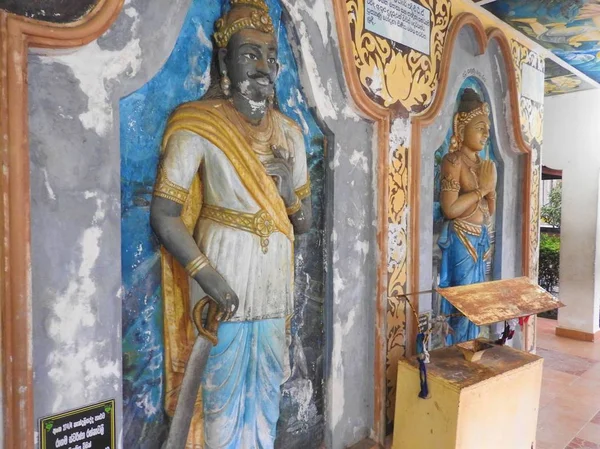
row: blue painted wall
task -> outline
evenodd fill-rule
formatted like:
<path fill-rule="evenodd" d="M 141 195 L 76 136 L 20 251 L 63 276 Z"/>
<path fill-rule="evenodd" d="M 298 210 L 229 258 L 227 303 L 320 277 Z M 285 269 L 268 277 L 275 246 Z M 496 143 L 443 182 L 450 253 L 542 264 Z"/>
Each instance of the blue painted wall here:
<path fill-rule="evenodd" d="M 163 405 L 163 380 L 162 305 L 160 279 L 159 245 L 149 226 L 149 206 L 155 177 L 163 131 L 169 114 L 181 103 L 201 98 L 209 87 L 214 23 L 221 14 L 224 0 L 212 1 L 194 0 L 191 6 L 172 54 L 160 72 L 142 88 L 120 101 L 120 117 L 122 210 L 124 420 L 123 429 L 123 448 L 158 449 L 167 431 Z M 324 280 L 323 244 L 324 240 L 324 136 L 309 110 L 300 87 L 298 72 L 285 27 L 281 24 L 282 10 L 278 0 L 267 0 L 278 34 L 281 71 L 276 88 L 279 109 L 298 122 L 304 131 L 312 184 L 315 221 L 311 233 L 296 239 L 296 312 L 293 323 L 292 376 L 283 389 L 281 418 L 279 425 L 277 446 L 283 448 L 318 447 L 323 439 L 323 358 L 324 335 L 323 322 Z"/>

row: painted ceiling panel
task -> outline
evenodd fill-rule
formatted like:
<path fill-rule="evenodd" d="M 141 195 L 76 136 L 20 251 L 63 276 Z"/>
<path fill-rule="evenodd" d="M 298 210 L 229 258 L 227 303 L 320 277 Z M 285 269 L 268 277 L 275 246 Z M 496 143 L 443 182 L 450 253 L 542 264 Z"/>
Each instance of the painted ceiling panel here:
<path fill-rule="evenodd" d="M 545 95 L 550 96 L 584 90 L 591 89 L 591 85 L 585 82 L 579 77 L 550 59 L 546 59 L 545 64 Z"/>
<path fill-rule="evenodd" d="M 600 82 L 600 0 L 498 0 L 483 6 L 498 17 L 551 51 L 560 58 L 595 81 Z M 561 75 L 566 78 L 570 75 Z"/>

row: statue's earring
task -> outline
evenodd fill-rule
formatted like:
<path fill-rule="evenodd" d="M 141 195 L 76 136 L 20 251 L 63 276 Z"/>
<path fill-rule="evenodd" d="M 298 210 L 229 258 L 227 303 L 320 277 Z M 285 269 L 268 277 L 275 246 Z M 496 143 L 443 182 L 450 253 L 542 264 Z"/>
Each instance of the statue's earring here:
<path fill-rule="evenodd" d="M 273 106 L 274 104 L 275 98 L 274 94 L 272 94 L 268 96 L 267 101 L 270 106 Z"/>
<path fill-rule="evenodd" d="M 453 135 L 451 138 L 450 142 L 449 151 L 451 153 L 459 150 L 459 146 L 457 138 Z"/>
<path fill-rule="evenodd" d="M 221 89 L 223 93 L 227 98 L 231 96 L 231 81 L 228 76 L 226 71 L 222 71 L 221 75 L 220 84 Z"/>

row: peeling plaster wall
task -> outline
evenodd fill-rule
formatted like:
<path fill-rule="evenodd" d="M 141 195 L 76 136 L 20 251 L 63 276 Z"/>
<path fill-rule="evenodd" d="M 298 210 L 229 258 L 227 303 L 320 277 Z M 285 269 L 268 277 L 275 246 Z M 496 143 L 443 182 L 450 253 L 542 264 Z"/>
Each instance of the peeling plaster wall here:
<path fill-rule="evenodd" d="M 328 384 L 327 415 L 330 434 L 326 446 L 333 448 L 345 448 L 369 436 L 373 423 L 374 360 L 376 259 L 379 255 L 376 240 L 377 225 L 374 168 L 377 162 L 373 155 L 374 142 L 373 127 L 358 116 L 350 102 L 341 72 L 334 16 L 330 3 L 324 0 L 298 2 L 291 0 L 283 0 L 295 25 L 299 41 L 297 59 L 299 63 L 306 95 L 334 136 L 333 152 L 329 156 L 328 190 L 330 239 L 328 280 L 330 284 L 328 324 L 328 338 L 332 357 L 326 375 Z"/>
<path fill-rule="evenodd" d="M 33 345 L 34 371 L 35 419 L 110 398 L 117 399 L 117 434 L 120 439 L 122 401 L 121 366 L 120 165 L 117 104 L 120 97 L 148 78 L 151 72 L 162 65 L 172 47 L 188 1 L 143 2 L 139 0 L 127 2 L 118 20 L 104 36 L 85 47 L 66 54 L 49 56 L 31 55 L 29 69 L 30 142 L 31 146 Z"/>
<path fill-rule="evenodd" d="M 138 89 L 160 69 L 172 49 L 190 0 L 129 0 L 114 26 L 97 41 L 68 54 L 30 55 L 29 80 L 31 163 L 33 315 L 35 390 L 35 419 L 109 398 L 117 398 L 118 437 L 121 441 L 122 404 L 121 361 L 121 286 L 120 173 L 118 99 Z M 376 262 L 377 255 L 374 138 L 372 125 L 359 117 L 349 101 L 341 70 L 333 12 L 328 0 L 283 1 L 290 15 L 290 36 L 294 36 L 297 59 L 306 96 L 327 129 L 331 130 L 327 180 L 328 277 L 326 327 L 328 360 L 326 364 L 327 398 L 327 446 L 336 449 L 349 446 L 370 435 L 373 424 L 373 370 Z"/>

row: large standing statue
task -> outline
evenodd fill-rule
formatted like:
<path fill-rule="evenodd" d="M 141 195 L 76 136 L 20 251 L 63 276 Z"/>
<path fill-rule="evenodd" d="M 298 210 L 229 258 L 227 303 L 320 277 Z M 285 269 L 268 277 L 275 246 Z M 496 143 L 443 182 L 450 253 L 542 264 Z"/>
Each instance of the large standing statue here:
<path fill-rule="evenodd" d="M 191 311 L 199 297 L 208 296 L 215 306 L 212 313 L 220 321 L 217 344 L 210 353 L 186 448 L 227 449 L 273 447 L 279 413 L 280 389 L 289 366 L 286 322 L 293 312 L 294 234 L 306 233 L 312 226 L 310 188 L 303 135 L 298 125 L 273 107 L 275 82 L 278 72 L 277 45 L 273 24 L 265 0 L 231 0 L 232 7 L 215 24 L 216 62 L 220 76 L 214 87 L 220 92 L 215 100 L 214 88 L 210 91 L 212 99 L 182 104 L 170 117 L 163 140 L 163 153 L 155 186 L 151 212 L 152 225 L 162 244 L 162 273 L 165 319 L 166 411 L 173 417 L 188 358 L 196 336 Z M 196 282 L 203 291 L 195 295 Z"/>
<path fill-rule="evenodd" d="M 442 251 L 442 257 L 440 275 L 440 287 L 450 287 L 481 282 L 485 280 L 486 262 L 491 255 L 489 234 L 490 216 L 494 214 L 496 206 L 496 188 L 497 176 L 495 164 L 489 160 L 482 160 L 478 154 L 485 146 L 490 135 L 490 109 L 488 104 L 483 102 L 474 90 L 467 88 L 461 97 L 459 107 L 453 122 L 453 135 L 448 155 L 443 158 L 441 170 L 441 187 L 440 198 L 442 211 L 446 220 L 438 243 Z M 454 333 L 448 337 L 450 345 L 478 337 L 479 329 L 464 316 L 452 316 L 449 321 Z M 443 298 L 441 307 L 443 315 L 453 315 L 459 312 Z"/>

